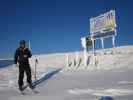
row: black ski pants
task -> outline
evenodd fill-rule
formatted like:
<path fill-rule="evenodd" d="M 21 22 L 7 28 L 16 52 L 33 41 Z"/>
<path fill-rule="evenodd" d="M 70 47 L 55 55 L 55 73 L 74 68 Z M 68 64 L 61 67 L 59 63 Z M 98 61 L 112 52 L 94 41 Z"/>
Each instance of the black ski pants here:
<path fill-rule="evenodd" d="M 31 85 L 32 82 L 31 77 L 31 69 L 29 63 L 20 63 L 19 66 L 19 76 L 18 83 L 19 87 L 22 87 L 24 83 L 23 81 L 24 75 L 25 72 L 27 76 L 27 83 Z"/>

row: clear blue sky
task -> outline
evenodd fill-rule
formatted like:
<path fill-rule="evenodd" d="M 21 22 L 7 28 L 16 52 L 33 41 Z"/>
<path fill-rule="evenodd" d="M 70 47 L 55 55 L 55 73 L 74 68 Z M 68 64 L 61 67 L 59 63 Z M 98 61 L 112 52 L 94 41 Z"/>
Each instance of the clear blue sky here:
<path fill-rule="evenodd" d="M 19 40 L 23 39 L 28 40 L 26 41 L 31 40 L 31 45 L 33 53 L 50 53 L 59 52 L 74 51 L 81 50 L 80 37 L 84 36 L 89 34 L 89 18 L 95 16 L 110 10 L 111 9 L 115 9 L 116 11 L 117 19 L 117 23 L 118 27 L 117 28 L 118 32 L 117 41 L 117 46 L 131 44 L 133 44 L 133 4 L 132 6 L 133 2 L 132 0 L 0 0 L 0 58 L 6 56 L 13 55 L 15 49 L 17 48 Z M 111 39 L 109 39 L 105 41 L 106 43 L 106 47 L 111 47 Z M 97 42 L 97 47 L 100 47 L 99 46 Z"/>

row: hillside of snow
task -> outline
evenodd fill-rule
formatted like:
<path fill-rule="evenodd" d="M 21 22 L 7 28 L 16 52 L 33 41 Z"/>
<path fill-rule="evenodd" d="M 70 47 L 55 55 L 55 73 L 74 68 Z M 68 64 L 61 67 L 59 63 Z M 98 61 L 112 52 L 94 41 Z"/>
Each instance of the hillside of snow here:
<path fill-rule="evenodd" d="M 94 57 L 91 51 L 87 53 L 88 63 L 85 67 L 83 62 L 84 60 L 83 52 L 58 53 L 54 54 L 40 55 L 34 55 L 30 60 L 30 62 L 32 70 L 32 78 L 34 82 L 35 66 L 35 61 L 36 57 L 38 59 L 37 70 L 37 79 L 40 80 L 37 85 L 36 89 L 38 92 L 37 94 L 33 93 L 28 87 L 25 91 L 27 95 L 21 95 L 21 94 L 18 89 L 17 81 L 18 77 L 18 70 L 17 66 L 11 65 L 8 66 L 0 69 L 0 100 L 31 100 L 29 99 L 36 100 L 98 100 L 102 96 L 110 96 L 114 98 L 114 100 L 132 100 L 133 96 L 133 46 L 123 46 L 119 47 L 101 50 L 96 50 L 96 53 Z M 26 83 L 26 79 L 24 79 L 25 85 Z"/>
<path fill-rule="evenodd" d="M 113 48 L 101 50 L 96 50 L 95 55 L 94 57 L 92 53 L 93 52 L 88 52 L 87 56 L 88 62 L 87 66 L 84 66 L 84 59 L 83 52 L 79 52 L 61 53 L 45 55 L 37 55 L 32 57 L 31 62 L 31 66 L 35 67 L 35 61 L 36 57 L 38 60 L 38 65 L 39 69 L 42 69 L 47 67 L 58 68 L 65 68 L 65 70 L 94 70 L 101 69 L 107 70 L 117 68 L 122 68 L 132 67 L 133 63 L 133 46 L 123 46 L 119 47 Z M 67 57 L 68 55 L 69 62 L 69 66 L 67 66 Z M 78 58 L 75 57 L 78 56 Z M 127 66 L 130 65 L 132 66 Z"/>

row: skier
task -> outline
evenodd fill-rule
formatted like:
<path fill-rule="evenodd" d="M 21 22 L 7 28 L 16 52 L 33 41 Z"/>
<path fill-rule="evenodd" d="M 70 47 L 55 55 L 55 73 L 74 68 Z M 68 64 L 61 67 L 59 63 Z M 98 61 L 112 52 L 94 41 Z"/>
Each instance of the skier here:
<path fill-rule="evenodd" d="M 14 57 L 14 63 L 19 65 L 19 79 L 18 80 L 19 90 L 22 91 L 24 90 L 23 87 L 24 82 L 23 84 L 24 72 L 25 72 L 27 76 L 27 82 L 30 88 L 33 89 L 35 88 L 32 86 L 31 71 L 31 70 L 29 62 L 29 57 L 30 59 L 32 55 L 30 50 L 26 47 L 26 41 L 25 40 L 21 40 L 20 42 L 20 46 L 16 51 Z"/>

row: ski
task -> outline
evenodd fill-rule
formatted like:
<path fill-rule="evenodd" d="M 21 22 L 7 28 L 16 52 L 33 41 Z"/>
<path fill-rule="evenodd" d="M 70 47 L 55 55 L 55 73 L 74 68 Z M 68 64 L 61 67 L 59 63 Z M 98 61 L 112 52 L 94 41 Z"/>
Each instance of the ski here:
<path fill-rule="evenodd" d="M 27 94 L 23 91 L 25 90 L 20 90 L 19 88 L 19 90 L 22 95 L 26 95 Z"/>
<path fill-rule="evenodd" d="M 22 91 L 23 91 L 28 87 L 32 90 L 33 90 L 37 87 L 32 83 L 32 87 L 28 84 L 22 87 Z"/>
<path fill-rule="evenodd" d="M 30 89 L 32 93 L 36 94 L 40 93 L 36 90 L 35 91 L 35 87 L 33 88 L 31 88 L 28 84 L 24 86 L 23 87 L 20 91 L 20 88 L 19 90 L 22 95 L 27 95 L 27 92 L 26 94 L 25 90 L 28 86 L 29 88 Z"/>

